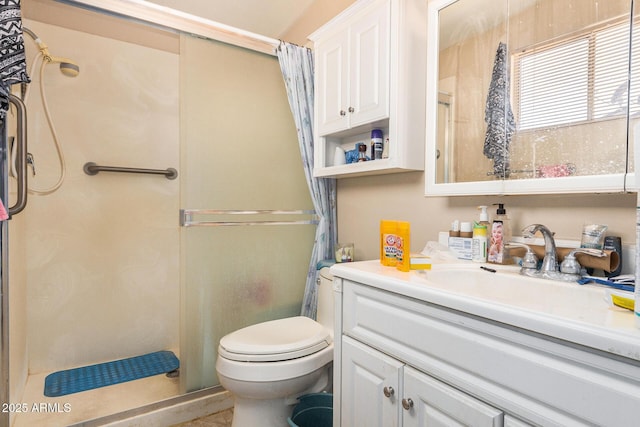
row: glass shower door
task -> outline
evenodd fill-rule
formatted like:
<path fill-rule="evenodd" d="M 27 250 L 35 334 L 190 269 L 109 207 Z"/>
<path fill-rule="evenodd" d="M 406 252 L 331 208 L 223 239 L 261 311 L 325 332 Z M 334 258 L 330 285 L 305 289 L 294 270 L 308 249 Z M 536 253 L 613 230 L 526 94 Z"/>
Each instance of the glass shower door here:
<path fill-rule="evenodd" d="M 277 58 L 216 42 L 182 35 L 180 60 L 181 100 L 181 223 L 181 384 L 184 392 L 219 384 L 215 371 L 218 341 L 227 333 L 258 322 L 299 314 L 315 235 L 315 217 L 301 162 L 296 132 Z"/>

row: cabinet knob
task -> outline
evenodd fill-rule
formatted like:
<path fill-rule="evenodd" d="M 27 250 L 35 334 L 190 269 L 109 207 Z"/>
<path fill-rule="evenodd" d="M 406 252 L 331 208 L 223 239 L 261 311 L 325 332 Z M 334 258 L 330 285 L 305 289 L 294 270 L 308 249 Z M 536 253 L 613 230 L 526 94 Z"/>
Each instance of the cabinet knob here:
<path fill-rule="evenodd" d="M 348 110 L 351 114 L 352 113 L 355 111 L 354 107 L 349 107 Z"/>
<path fill-rule="evenodd" d="M 412 399 L 410 398 L 404 398 L 406 399 L 402 399 L 402 405 L 405 410 L 409 410 L 413 407 L 414 403 Z"/>
<path fill-rule="evenodd" d="M 385 397 L 389 398 L 390 397 L 393 395 L 394 395 L 395 391 L 393 387 L 384 387 L 383 392 Z"/>
<path fill-rule="evenodd" d="M 347 113 L 343 110 L 340 110 L 340 116 L 345 116 L 346 114 Z"/>

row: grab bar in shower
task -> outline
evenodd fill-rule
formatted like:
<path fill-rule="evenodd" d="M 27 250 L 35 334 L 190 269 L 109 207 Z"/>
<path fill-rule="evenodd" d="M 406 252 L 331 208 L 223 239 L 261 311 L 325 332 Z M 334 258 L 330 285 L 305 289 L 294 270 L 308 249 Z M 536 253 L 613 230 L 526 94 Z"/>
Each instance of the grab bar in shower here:
<path fill-rule="evenodd" d="M 178 174 L 177 170 L 173 168 L 169 168 L 164 170 L 154 169 L 133 168 L 109 166 L 100 166 L 93 162 L 87 162 L 83 168 L 84 172 L 88 175 L 95 175 L 102 171 L 107 172 L 129 173 L 148 174 L 164 175 L 167 179 L 172 180 L 177 178 Z"/>
<path fill-rule="evenodd" d="M 222 226 L 283 225 L 315 225 L 319 224 L 319 219 L 314 210 L 221 210 L 199 209 L 180 209 L 180 225 L 184 227 L 201 226 L 217 227 Z M 262 218 L 274 215 L 292 216 L 303 215 L 307 219 L 272 220 L 262 219 L 240 220 L 210 220 L 198 221 L 193 218 L 198 215 L 229 216 L 237 215 L 250 216 L 254 215 Z"/>
<path fill-rule="evenodd" d="M 8 208 L 8 212 L 10 216 L 18 214 L 26 207 L 28 190 L 27 183 L 27 126 L 26 107 L 22 100 L 14 95 L 9 95 L 9 102 L 16 106 L 17 116 L 17 127 L 16 144 L 13 149 L 16 150 L 16 156 L 17 160 L 16 165 L 17 194 L 16 203 Z"/>

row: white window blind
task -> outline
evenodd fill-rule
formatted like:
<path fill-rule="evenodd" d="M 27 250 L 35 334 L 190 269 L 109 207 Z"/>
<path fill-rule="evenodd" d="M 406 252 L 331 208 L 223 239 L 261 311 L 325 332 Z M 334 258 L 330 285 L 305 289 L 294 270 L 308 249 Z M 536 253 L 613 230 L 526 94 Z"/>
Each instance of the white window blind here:
<path fill-rule="evenodd" d="M 514 86 L 518 128 L 522 130 L 571 124 L 622 116 L 626 115 L 629 66 L 629 23 L 627 22 L 592 31 L 582 35 L 519 53 L 514 56 Z M 632 98 L 640 96 L 640 82 L 632 82 Z M 632 108 L 640 112 L 640 105 L 636 102 Z M 639 50 L 634 42 L 634 52 Z M 640 40 L 640 36 L 634 35 L 634 39 Z M 633 54 L 636 59 L 640 60 L 640 56 Z"/>

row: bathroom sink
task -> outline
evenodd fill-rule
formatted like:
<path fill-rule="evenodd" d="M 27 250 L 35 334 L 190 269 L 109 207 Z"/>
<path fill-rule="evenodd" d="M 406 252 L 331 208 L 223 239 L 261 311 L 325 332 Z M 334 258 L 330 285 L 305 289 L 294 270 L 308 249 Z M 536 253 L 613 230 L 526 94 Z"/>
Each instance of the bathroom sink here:
<path fill-rule="evenodd" d="M 585 310 L 601 309 L 606 306 L 604 300 L 605 292 L 603 288 L 598 286 L 548 280 L 520 275 L 518 267 L 486 266 L 496 272 L 484 270 L 478 265 L 454 265 L 437 265 L 431 270 L 421 272 L 420 277 L 433 287 L 473 298 L 481 299 L 537 311 L 555 312 L 559 310 L 567 314 L 566 309 L 575 314 Z"/>
<path fill-rule="evenodd" d="M 405 308 L 408 316 L 429 311 L 445 327 L 450 318 L 449 311 L 463 313 L 520 330 L 551 337 L 604 351 L 638 359 L 638 341 L 640 337 L 632 311 L 611 305 L 607 298 L 608 287 L 595 284 L 580 284 L 519 275 L 519 267 L 467 262 L 434 262 L 429 270 L 412 270 L 409 274 L 381 265 L 378 260 L 336 264 L 331 271 L 339 280 L 333 284 L 336 292 L 341 292 L 346 281 L 410 298 L 415 302 Z M 368 293 L 362 288 L 363 301 L 371 302 L 371 310 L 379 309 L 378 301 L 369 300 Z M 475 325 L 475 320 L 469 317 L 469 325 Z M 483 266 L 496 272 L 483 270 Z M 424 302 L 427 306 L 421 307 L 419 302 Z"/>

